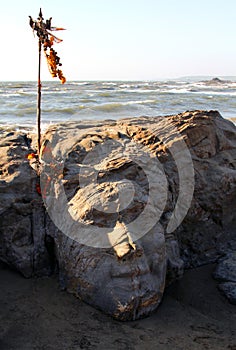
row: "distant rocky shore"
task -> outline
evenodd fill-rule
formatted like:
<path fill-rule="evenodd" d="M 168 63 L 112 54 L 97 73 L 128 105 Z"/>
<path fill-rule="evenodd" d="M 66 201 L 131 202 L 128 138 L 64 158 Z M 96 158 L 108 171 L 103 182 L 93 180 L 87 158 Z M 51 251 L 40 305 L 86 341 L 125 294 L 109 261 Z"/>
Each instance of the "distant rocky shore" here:
<path fill-rule="evenodd" d="M 210 79 L 212 80 L 204 80 L 203 82 L 207 85 L 213 85 L 229 83 L 232 81 L 230 80 L 223 80 L 217 77 L 214 78 Z"/>
<path fill-rule="evenodd" d="M 0 130 L 0 260 L 29 278 L 35 276 L 47 276 L 58 272 L 60 286 L 79 297 L 87 303 L 120 320 L 133 320 L 149 315 L 160 304 L 165 286 L 182 277 L 184 270 L 211 263 L 218 263 L 214 275 L 219 282 L 219 289 L 231 303 L 236 304 L 236 170 L 236 128 L 233 123 L 225 119 L 216 111 L 188 111 L 177 115 L 161 117 L 149 117 L 93 122 L 70 122 L 51 127 L 44 133 L 40 167 L 34 157 L 36 137 L 20 131 Z M 104 238 L 103 246 L 100 239 L 84 237 L 77 229 L 76 221 L 82 222 L 85 232 L 120 232 L 111 247 Z M 144 220 L 134 227 L 132 225 L 144 212 Z M 149 197 L 154 187 L 157 194 L 150 204 Z M 160 217 L 155 224 L 148 226 L 155 215 Z M 96 170 L 96 184 L 90 172 L 92 168 Z M 126 194 L 124 202 L 119 201 L 119 193 Z M 66 209 L 59 200 L 63 195 L 66 200 Z M 145 160 L 146 154 L 150 155 L 150 163 Z M 157 171 L 158 177 L 151 176 Z M 101 146 L 106 145 L 106 153 Z"/>

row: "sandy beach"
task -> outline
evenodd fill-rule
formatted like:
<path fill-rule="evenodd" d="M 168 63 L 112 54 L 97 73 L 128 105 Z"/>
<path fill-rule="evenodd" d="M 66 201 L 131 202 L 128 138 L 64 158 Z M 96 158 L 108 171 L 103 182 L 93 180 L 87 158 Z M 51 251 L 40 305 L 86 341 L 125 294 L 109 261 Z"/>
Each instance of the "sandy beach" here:
<path fill-rule="evenodd" d="M 84 303 L 66 292 L 60 290 L 56 275 L 50 278 L 26 279 L 16 272 L 8 269 L 5 265 L 1 265 L 0 270 L 1 287 L 0 294 L 1 309 L 0 336 L 0 350 L 22 350 L 45 349 L 49 350 L 100 349 L 134 350 L 157 349 L 163 350 L 174 349 L 178 350 L 211 349 L 236 349 L 236 307 L 228 302 L 217 290 L 217 283 L 211 275 L 215 265 L 208 265 L 186 272 L 183 279 L 170 286 L 166 291 L 161 306 L 149 317 L 138 321 L 128 322 L 122 322 L 116 321 Z"/>

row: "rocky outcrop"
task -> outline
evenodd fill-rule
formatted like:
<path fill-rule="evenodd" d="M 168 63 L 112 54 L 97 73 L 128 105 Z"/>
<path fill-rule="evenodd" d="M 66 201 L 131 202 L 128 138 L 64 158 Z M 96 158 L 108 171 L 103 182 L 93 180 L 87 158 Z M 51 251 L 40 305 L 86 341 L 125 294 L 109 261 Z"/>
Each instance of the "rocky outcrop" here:
<path fill-rule="evenodd" d="M 201 82 L 204 83 L 209 86 L 221 85 L 229 83 L 232 83 L 232 81 L 228 80 L 223 80 L 217 77 L 214 78 L 210 79 L 212 80 L 205 80 Z"/>
<path fill-rule="evenodd" d="M 37 191 L 38 177 L 34 170 L 30 167 L 26 156 L 32 151 L 30 147 L 31 140 L 26 133 L 5 131 L 1 130 L 0 137 L 0 260 L 21 272 L 26 277 L 30 277 L 34 275 L 45 275 L 51 273 L 51 259 L 47 249 L 45 229 L 45 211 L 41 196 Z"/>
<path fill-rule="evenodd" d="M 190 150 L 194 164 L 195 178 L 194 194 L 191 207 L 183 222 L 178 228 L 176 232 L 180 246 L 182 256 L 185 262 L 185 267 L 190 267 L 206 263 L 215 261 L 216 257 L 222 255 L 225 251 L 235 249 L 236 223 L 236 217 L 233 209 L 236 204 L 236 179 L 235 175 L 236 159 L 236 147 L 235 126 L 231 123 L 221 118 L 217 112 L 210 112 L 205 116 L 196 112 L 183 127 L 183 132 L 186 136 L 186 142 Z"/>
<path fill-rule="evenodd" d="M 14 133 L 2 135 L 0 151 L 2 155 L 1 166 L 0 259 L 19 270 L 26 276 L 50 272 L 57 261 L 61 286 L 88 303 L 121 320 L 135 319 L 146 316 L 160 304 L 165 285 L 182 276 L 184 269 L 216 261 L 222 256 L 236 247 L 236 219 L 233 208 L 236 204 L 236 128 L 232 123 L 222 118 L 218 112 L 193 111 L 166 117 L 145 117 L 116 121 L 69 123 L 51 127 L 45 132 L 41 156 L 40 182 L 42 197 L 35 190 L 38 179 L 25 157 L 30 150 L 30 142 L 26 135 Z M 233 293 L 232 279 L 223 287 Z"/>

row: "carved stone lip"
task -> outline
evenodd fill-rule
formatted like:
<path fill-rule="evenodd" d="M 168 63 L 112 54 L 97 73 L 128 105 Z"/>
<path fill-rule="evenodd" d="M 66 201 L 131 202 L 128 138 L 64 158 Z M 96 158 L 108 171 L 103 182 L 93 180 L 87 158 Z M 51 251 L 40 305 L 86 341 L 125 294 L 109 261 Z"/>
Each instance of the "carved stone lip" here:
<path fill-rule="evenodd" d="M 136 278 L 146 275 L 150 274 L 150 271 L 143 271 L 143 272 L 136 274 L 131 273 L 133 272 L 129 273 L 131 272 L 116 274 L 111 274 L 111 278 L 134 278 L 134 277 Z"/>
<path fill-rule="evenodd" d="M 115 271 L 111 273 L 111 277 L 114 278 L 120 278 L 137 277 L 150 274 L 151 275 L 150 269 L 148 268 L 137 268 L 137 267 L 133 269 L 127 266 L 127 269 L 126 269 L 122 271 Z"/>

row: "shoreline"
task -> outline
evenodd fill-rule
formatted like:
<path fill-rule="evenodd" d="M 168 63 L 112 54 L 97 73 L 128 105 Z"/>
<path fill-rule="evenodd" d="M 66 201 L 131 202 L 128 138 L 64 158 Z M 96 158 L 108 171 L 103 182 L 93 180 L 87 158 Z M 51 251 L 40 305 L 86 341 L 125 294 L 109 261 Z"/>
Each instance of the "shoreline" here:
<path fill-rule="evenodd" d="M 93 118 L 84 118 L 76 120 L 77 119 L 72 119 L 56 121 L 52 122 L 53 121 L 47 122 L 42 121 L 41 126 L 41 131 L 42 137 L 46 133 L 49 128 L 69 124 L 81 124 L 86 123 L 89 127 L 89 124 L 99 124 L 103 123 L 107 121 L 111 121 L 117 123 L 118 121 L 130 119 L 138 119 L 137 120 L 144 118 L 159 118 L 157 117 L 163 118 L 172 117 L 176 115 L 180 115 L 184 112 L 178 112 L 180 113 L 153 115 L 155 116 L 144 115 L 128 117 L 114 118 L 106 118 L 102 119 L 98 118 L 97 119 Z M 28 133 L 32 136 L 36 136 L 37 132 L 36 117 L 35 118 L 35 124 L 30 124 L 24 123 L 20 125 L 14 124 L 0 124 L 0 133 L 6 131 L 12 131 Z M 223 119 L 230 121 L 236 126 L 236 116 L 234 117 L 229 116 L 227 117 L 224 116 L 223 113 L 219 112 Z M 193 111 L 188 111 L 191 112 Z"/>

